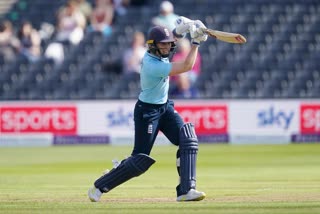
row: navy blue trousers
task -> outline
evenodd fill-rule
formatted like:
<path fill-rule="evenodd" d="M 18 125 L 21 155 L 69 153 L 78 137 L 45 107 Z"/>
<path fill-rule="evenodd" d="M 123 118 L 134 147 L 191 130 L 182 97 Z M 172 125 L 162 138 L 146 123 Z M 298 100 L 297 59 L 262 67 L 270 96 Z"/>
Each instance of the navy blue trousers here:
<path fill-rule="evenodd" d="M 174 102 L 169 100 L 166 104 L 149 104 L 138 100 L 135 106 L 134 113 L 135 135 L 134 146 L 133 150 L 132 155 L 140 153 L 150 155 L 153 146 L 159 131 L 163 132 L 166 137 L 168 138 L 171 143 L 177 146 L 179 145 L 179 132 L 184 123 L 181 117 L 174 109 Z"/>

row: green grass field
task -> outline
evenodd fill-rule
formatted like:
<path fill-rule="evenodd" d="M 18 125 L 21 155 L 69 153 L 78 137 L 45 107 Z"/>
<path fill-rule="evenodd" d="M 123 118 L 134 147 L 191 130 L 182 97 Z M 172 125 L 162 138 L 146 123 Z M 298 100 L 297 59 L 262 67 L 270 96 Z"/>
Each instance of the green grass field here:
<path fill-rule="evenodd" d="M 172 146 L 155 146 L 151 155 L 158 161 L 151 167 L 147 173 L 126 183 L 104 195 L 100 203 L 91 203 L 87 198 L 87 190 L 104 169 L 110 168 L 112 159 L 122 159 L 131 152 L 131 147 L 123 146 L 66 146 L 39 148 L 0 148 L 0 213 L 139 213 L 143 214 L 150 213 L 202 213 L 234 213 L 238 214 L 291 213 L 320 213 L 320 144 L 288 145 L 205 145 L 201 144 L 199 149 L 197 179 L 198 183 L 198 189 L 206 192 L 208 198 L 199 202 L 188 202 L 180 203 L 176 202 L 175 190 L 178 180 L 175 165 L 175 156 L 176 148 Z"/>

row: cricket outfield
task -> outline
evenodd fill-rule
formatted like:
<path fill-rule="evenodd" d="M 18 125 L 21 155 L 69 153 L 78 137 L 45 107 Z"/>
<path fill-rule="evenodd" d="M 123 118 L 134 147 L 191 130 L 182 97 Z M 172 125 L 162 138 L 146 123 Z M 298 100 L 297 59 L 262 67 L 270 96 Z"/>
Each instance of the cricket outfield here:
<path fill-rule="evenodd" d="M 97 177 L 101 175 L 104 170 L 112 167 L 111 159 L 122 159 L 130 154 L 131 147 L 125 146 L 68 146 L 21 148 L 0 148 L 0 213 L 122 213 L 138 213 L 142 214 L 151 213 L 217 213 L 221 214 L 230 213 L 244 214 L 287 213 L 320 213 L 320 144 L 280 145 L 216 145 L 200 144 L 199 148 L 197 178 L 197 188 L 207 194 L 205 200 L 198 202 L 176 202 L 175 190 L 178 180 L 175 164 L 176 147 L 172 146 L 155 146 L 151 155 L 157 162 L 144 174 L 118 187 L 102 197 L 101 202 L 91 203 L 87 197 L 87 191 Z"/>

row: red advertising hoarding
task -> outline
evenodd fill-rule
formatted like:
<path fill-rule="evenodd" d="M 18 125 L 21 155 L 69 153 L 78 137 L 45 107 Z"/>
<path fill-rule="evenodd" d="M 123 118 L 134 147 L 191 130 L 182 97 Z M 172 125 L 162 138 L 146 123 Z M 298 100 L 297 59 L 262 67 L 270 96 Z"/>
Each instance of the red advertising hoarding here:
<path fill-rule="evenodd" d="M 319 134 L 320 132 L 320 104 L 302 104 L 300 108 L 300 132 L 303 134 Z"/>
<path fill-rule="evenodd" d="M 67 106 L 23 106 L 4 106 L 0 108 L 0 133 L 40 133 L 65 134 L 69 135 L 72 134 L 77 134 L 77 108 L 74 106 L 69 107 Z"/>
<path fill-rule="evenodd" d="M 178 105 L 174 108 L 179 112 L 185 122 L 192 122 L 195 126 L 197 134 L 224 134 L 228 133 L 228 111 L 226 105 L 208 105 L 201 104 L 197 105 Z"/>

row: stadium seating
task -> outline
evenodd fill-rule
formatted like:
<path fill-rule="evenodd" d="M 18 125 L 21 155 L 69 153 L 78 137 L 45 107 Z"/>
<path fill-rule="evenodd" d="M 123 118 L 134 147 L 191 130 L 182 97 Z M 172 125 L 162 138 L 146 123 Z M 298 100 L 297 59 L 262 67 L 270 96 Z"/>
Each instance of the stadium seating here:
<path fill-rule="evenodd" d="M 203 61 L 202 73 L 196 84 L 199 91 L 199 98 L 231 99 L 298 98 L 320 98 L 320 15 L 320 1 L 316 0 L 205 0 L 175 0 L 175 13 L 195 19 L 203 20 L 208 27 L 225 31 L 238 32 L 246 36 L 248 42 L 243 45 L 228 44 L 210 38 L 200 48 Z M 119 60 L 124 49 L 129 46 L 132 34 L 136 30 L 140 30 L 146 34 L 152 17 L 157 15 L 160 1 L 149 1 L 143 6 L 129 6 L 126 15 L 116 18 L 113 28 L 113 35 L 107 39 L 98 33 L 87 33 L 79 45 L 66 48 L 66 58 L 61 65 L 55 66 L 52 60 L 44 58 L 35 63 L 28 62 L 25 58 L 19 57 L 14 62 L 6 64 L 0 61 L 0 100 L 55 100 L 78 99 L 128 99 L 135 98 L 139 92 L 139 75 L 122 76 Z M 56 25 L 55 13 L 66 0 L 45 1 L 41 0 L 18 0 L 3 17 L 9 19 L 17 27 L 26 19 L 30 20 L 37 29 L 44 21 Z M 43 49 L 51 41 L 43 42 Z"/>

